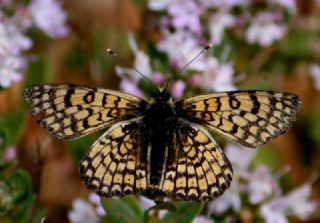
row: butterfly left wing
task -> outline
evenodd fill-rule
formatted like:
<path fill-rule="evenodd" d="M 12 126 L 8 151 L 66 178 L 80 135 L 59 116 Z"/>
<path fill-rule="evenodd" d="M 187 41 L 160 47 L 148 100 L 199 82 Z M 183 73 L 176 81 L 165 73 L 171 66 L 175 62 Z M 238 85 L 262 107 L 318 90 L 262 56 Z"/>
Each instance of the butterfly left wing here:
<path fill-rule="evenodd" d="M 223 152 L 216 143 L 208 131 L 200 126 L 189 123 L 177 130 L 174 138 L 175 154 L 173 153 L 168 154 L 168 156 L 163 178 L 159 185 L 159 189 L 168 194 L 168 196 L 176 199 L 202 201 L 211 200 L 221 195 L 229 186 L 232 179 L 232 174 L 233 172 L 231 164 Z"/>
<path fill-rule="evenodd" d="M 44 117 L 38 120 L 39 124 L 55 136 L 61 139 L 74 139 L 88 134 L 99 129 L 109 126 L 114 123 L 139 116 L 139 111 L 140 105 L 147 102 L 144 100 L 131 95 L 115 91 L 93 87 L 68 84 L 45 84 L 43 85 L 35 85 L 28 88 L 24 91 L 24 98 L 31 103 L 31 107 L 30 111 L 32 115 L 43 113 Z"/>
<path fill-rule="evenodd" d="M 80 175 L 88 189 L 92 190 L 99 195 L 105 197 L 118 196 L 122 196 L 130 194 L 135 194 L 146 189 L 147 185 L 146 174 L 146 160 L 142 159 L 140 138 L 139 131 L 140 118 L 130 120 L 118 123 L 110 127 L 107 132 L 102 135 L 91 147 L 83 157 L 80 163 Z"/>
<path fill-rule="evenodd" d="M 258 146 L 266 143 L 272 139 L 285 132 L 291 126 L 291 122 L 293 121 L 301 103 L 299 97 L 290 93 L 281 93 L 262 91 L 236 91 L 232 92 L 223 92 L 197 96 L 182 100 L 175 103 L 177 110 L 181 116 L 191 122 L 200 124 L 213 131 L 217 132 L 228 139 L 245 146 L 254 148 Z"/>

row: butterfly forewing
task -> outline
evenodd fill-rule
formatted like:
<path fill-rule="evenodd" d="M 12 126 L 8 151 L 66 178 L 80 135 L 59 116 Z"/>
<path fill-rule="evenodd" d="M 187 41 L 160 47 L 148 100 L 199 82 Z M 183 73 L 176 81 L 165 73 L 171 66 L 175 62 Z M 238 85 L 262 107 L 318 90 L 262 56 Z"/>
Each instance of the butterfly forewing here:
<path fill-rule="evenodd" d="M 110 125 L 116 122 L 135 117 L 139 115 L 139 105 L 142 103 L 146 103 L 144 100 L 137 97 L 115 91 L 85 86 L 67 85 L 60 84 L 62 85 L 37 85 L 27 88 L 24 92 L 24 98 L 32 104 L 30 111 L 33 115 L 43 113 L 44 117 L 38 122 L 52 134 L 61 139 L 72 139 L 86 135 L 92 132 Z"/>
<path fill-rule="evenodd" d="M 135 194 L 147 188 L 146 171 L 146 165 L 145 160 L 140 159 L 141 157 L 140 137 L 141 137 L 137 131 L 139 127 L 140 119 L 138 118 L 132 120 L 121 122 L 113 126 L 94 143 L 87 153 L 82 159 L 80 163 L 80 174 L 87 187 L 102 196 L 108 197 L 115 196 L 123 196 L 127 194 Z"/>
<path fill-rule="evenodd" d="M 176 154 L 168 154 L 176 158 L 171 162 L 167 162 L 167 165 L 163 180 L 160 184 L 160 189 L 165 192 L 170 196 L 176 199 L 202 201 L 207 200 L 211 200 L 220 195 L 228 188 L 232 179 L 232 167 L 228 159 L 216 143 L 208 131 L 198 125 L 192 124 L 188 124 L 177 131 L 175 147 Z"/>
<path fill-rule="evenodd" d="M 181 110 L 183 116 L 190 121 L 203 125 L 209 129 L 217 132 L 229 139 L 235 142 L 248 147 L 256 147 L 264 144 L 273 138 L 283 133 L 291 126 L 291 122 L 295 119 L 295 115 L 301 103 L 299 99 L 296 95 L 288 93 L 279 93 L 259 91 L 236 91 L 234 92 L 228 92 L 211 94 L 198 96 L 176 102 L 176 106 Z"/>

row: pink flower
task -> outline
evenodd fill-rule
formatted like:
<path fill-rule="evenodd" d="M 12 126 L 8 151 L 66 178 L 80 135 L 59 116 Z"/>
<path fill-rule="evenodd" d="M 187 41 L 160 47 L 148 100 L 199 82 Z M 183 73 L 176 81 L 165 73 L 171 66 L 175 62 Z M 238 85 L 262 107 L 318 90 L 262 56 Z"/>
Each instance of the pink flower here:
<path fill-rule="evenodd" d="M 155 203 L 154 201 L 143 196 L 139 196 L 139 199 L 140 205 L 143 210 L 147 210 L 156 204 Z"/>
<path fill-rule="evenodd" d="M 169 5 L 168 9 L 168 14 L 171 15 L 172 19 L 172 24 L 176 29 L 180 30 L 187 29 L 195 33 L 200 33 L 202 30 L 200 22 L 200 16 L 202 13 L 202 11 L 199 5 L 195 2 L 191 0 L 178 0 L 173 4 Z"/>
<path fill-rule="evenodd" d="M 152 74 L 152 70 L 150 64 L 150 60 L 148 56 L 143 51 L 139 50 L 135 40 L 133 36 L 129 34 L 129 44 L 131 48 L 134 53 L 135 57 L 134 65 L 132 66 L 136 69 L 130 68 L 125 68 L 118 66 L 115 67 L 116 72 L 118 76 L 122 79 L 126 79 L 127 80 L 122 83 L 123 87 L 133 90 L 133 85 L 137 85 L 140 79 L 144 77 L 139 73 L 140 72 L 148 78 L 150 78 Z M 139 94 L 140 95 L 144 95 L 137 92 L 139 91 L 134 90 L 134 92 Z M 132 82 L 130 87 L 128 81 Z M 138 73 L 137 70 L 139 71 Z"/>
<path fill-rule="evenodd" d="M 77 199 L 73 202 L 72 207 L 73 209 L 68 213 L 68 217 L 71 223 L 95 223 L 99 222 L 99 218 L 96 213 L 93 206 L 88 202 L 82 199 Z"/>
<path fill-rule="evenodd" d="M 311 183 L 307 182 L 301 186 L 291 191 L 288 195 L 284 196 L 275 196 L 272 200 L 268 202 L 263 204 L 260 209 L 260 213 L 267 223 L 284 223 L 288 222 L 286 215 L 287 216 L 295 216 L 302 220 L 306 220 L 315 210 L 318 205 L 314 202 L 310 201 L 311 189 Z"/>
<path fill-rule="evenodd" d="M 202 87 L 207 90 L 210 91 L 229 91 L 236 90 L 236 88 L 233 83 L 233 73 L 234 73 L 232 65 L 229 63 L 223 63 L 219 64 L 218 60 L 213 57 L 211 57 L 206 60 L 206 69 L 202 77 Z"/>
<path fill-rule="evenodd" d="M 8 87 L 14 82 L 21 80 L 21 73 L 18 71 L 23 67 L 24 63 L 25 62 L 21 59 L 23 58 L 12 56 L 2 56 L 4 57 L 0 57 L 0 86 L 4 87 Z"/>
<path fill-rule="evenodd" d="M 66 13 L 63 10 L 61 6 L 58 1 L 52 0 L 32 0 L 31 5 L 30 3 L 29 8 L 31 15 L 31 16 L 36 26 L 43 31 L 49 36 L 53 38 L 58 38 L 63 37 L 67 35 L 69 31 L 65 24 L 67 17 Z"/>
<path fill-rule="evenodd" d="M 148 3 L 148 8 L 155 11 L 159 11 L 164 10 L 173 2 L 175 1 L 173 0 L 149 0 Z"/>
<path fill-rule="evenodd" d="M 6 34 L 5 34 L 8 39 L 10 47 L 11 48 L 7 50 L 7 53 L 9 53 L 13 55 L 18 56 L 22 51 L 30 49 L 32 46 L 32 40 L 23 34 L 22 32 L 25 31 L 25 30 L 18 28 L 20 24 L 16 24 L 9 21 L 7 22 L 9 23 L 5 24 Z"/>
<path fill-rule="evenodd" d="M 307 220 L 307 219 L 315 210 L 318 205 L 316 203 L 309 200 L 311 195 L 312 190 L 310 181 L 297 188 L 291 191 L 285 198 L 288 205 L 288 214 L 291 215 L 297 216 L 299 219 L 303 220 Z"/>
<path fill-rule="evenodd" d="M 144 93 L 139 89 L 137 85 L 128 79 L 125 79 L 125 78 L 120 81 L 120 90 L 123 92 L 134 95 L 139 97 L 144 98 Z"/>
<path fill-rule="evenodd" d="M 133 67 L 135 68 L 147 77 L 150 78 L 152 74 L 152 69 L 150 64 L 150 60 L 149 56 L 139 49 L 135 40 L 132 34 L 130 34 L 128 38 L 129 44 L 135 56 L 135 59 Z M 130 73 L 131 78 L 136 80 L 142 78 L 144 78 L 136 71 L 130 68 L 130 72 L 128 69 L 128 73 Z"/>
<path fill-rule="evenodd" d="M 177 31 L 174 33 L 165 32 L 162 40 L 157 44 L 157 48 L 161 51 L 167 53 L 170 61 L 174 61 L 177 67 L 181 69 L 183 67 L 195 57 L 202 49 L 196 41 L 194 37 L 187 33 L 182 31 Z M 205 70 L 206 65 L 205 64 L 205 60 L 204 55 L 199 57 L 192 63 L 186 68 L 189 70 L 194 70 L 201 71 Z"/>
<path fill-rule="evenodd" d="M 173 97 L 178 98 L 182 98 L 183 96 L 184 91 L 186 87 L 185 83 L 181 80 L 177 80 L 179 81 L 175 81 L 172 85 L 171 84 L 170 91 Z"/>
<path fill-rule="evenodd" d="M 4 160 L 9 161 L 11 161 L 15 159 L 17 155 L 16 148 L 14 147 L 11 147 L 7 148 L 7 149 L 4 155 Z"/>
<path fill-rule="evenodd" d="M 240 185 L 239 184 L 238 179 L 233 179 L 231 184 L 230 186 L 223 195 L 210 202 L 208 205 L 208 213 L 211 214 L 221 214 L 228 210 L 228 209 L 232 209 L 234 212 L 238 213 L 241 209 L 240 189 Z"/>
<path fill-rule="evenodd" d="M 164 83 L 166 79 L 164 75 L 158 72 L 154 73 L 152 77 L 152 81 L 157 85 L 160 85 Z"/>
<path fill-rule="evenodd" d="M 247 171 L 248 167 L 252 161 L 256 154 L 256 152 L 257 150 L 230 143 L 228 143 L 225 148 L 225 152 L 230 161 L 234 167 L 234 171 L 239 172 L 240 175 L 244 175 L 242 173 L 248 172 Z"/>
<path fill-rule="evenodd" d="M 314 63 L 310 65 L 309 70 L 311 76 L 314 82 L 314 85 L 315 89 L 320 90 L 320 65 L 319 65 L 315 63 Z"/>
<path fill-rule="evenodd" d="M 170 22 L 171 22 L 169 18 L 166 16 L 164 16 L 160 18 L 160 27 L 164 29 L 168 28 L 170 26 Z"/>
<path fill-rule="evenodd" d="M 4 6 L 11 4 L 11 1 L 13 0 L 1 0 L 0 3 L 0 7 L 1 5 Z"/>
<path fill-rule="evenodd" d="M 288 223 L 288 220 L 286 216 L 286 206 L 287 204 L 285 199 L 281 197 L 275 197 L 269 202 L 263 204 L 260 208 L 260 215 L 264 218 L 264 222 L 269 223 Z"/>
<path fill-rule="evenodd" d="M 10 47 L 10 41 L 7 37 L 7 32 L 4 25 L 2 24 L 0 24 L 0 55 L 2 55 L 6 53 Z"/>
<path fill-rule="evenodd" d="M 194 223 L 214 223 L 214 221 L 202 215 L 198 216 L 191 222 Z"/>
<path fill-rule="evenodd" d="M 238 213 L 241 209 L 240 188 L 241 190 L 239 180 L 238 178 L 234 177 L 230 186 L 225 192 L 223 195 L 208 203 L 208 213 L 209 215 L 214 214 L 221 214 L 228 210 L 228 209 L 232 209 L 233 211 Z"/>
<path fill-rule="evenodd" d="M 266 13 L 261 13 L 259 14 L 253 19 L 251 24 L 246 31 L 246 38 L 249 43 L 257 43 L 264 47 L 269 46 L 276 40 L 280 39 L 285 35 L 287 30 L 284 24 L 278 24 L 274 22 L 274 18 L 273 14 L 265 12 Z"/>
<path fill-rule="evenodd" d="M 22 34 L 21 30 L 16 27 L 19 26 L 12 21 L 16 20 L 11 21 L 5 20 L 6 21 L 0 24 L 0 86 L 5 87 L 9 87 L 12 82 L 19 81 L 21 78 L 21 71 L 25 68 L 26 64 L 26 60 L 20 55 L 23 50 L 29 49 L 32 45 L 31 40 Z"/>
<path fill-rule="evenodd" d="M 105 210 L 104 209 L 101 204 L 100 199 L 101 199 L 98 195 L 94 193 L 90 193 L 89 198 L 90 202 L 94 204 L 95 206 L 95 212 L 96 212 L 98 216 L 105 216 L 106 214 Z"/>
<path fill-rule="evenodd" d="M 198 74 L 193 74 L 189 79 L 189 81 L 188 81 L 190 85 L 196 87 L 200 87 L 202 83 L 202 79 L 201 75 L 197 73 Z"/>
<path fill-rule="evenodd" d="M 226 12 L 217 12 L 211 16 L 211 18 L 209 22 L 209 28 L 211 37 L 211 41 L 215 44 L 219 44 L 221 42 L 225 29 L 226 29 L 235 25 L 236 20 L 235 17 L 230 14 Z"/>
<path fill-rule="evenodd" d="M 258 166 L 253 173 L 249 175 L 248 180 L 247 190 L 249 195 L 249 199 L 250 203 L 255 204 L 257 204 L 261 202 L 270 196 L 274 191 L 273 185 L 274 181 L 272 178 L 271 172 L 269 170 L 266 166 Z"/>

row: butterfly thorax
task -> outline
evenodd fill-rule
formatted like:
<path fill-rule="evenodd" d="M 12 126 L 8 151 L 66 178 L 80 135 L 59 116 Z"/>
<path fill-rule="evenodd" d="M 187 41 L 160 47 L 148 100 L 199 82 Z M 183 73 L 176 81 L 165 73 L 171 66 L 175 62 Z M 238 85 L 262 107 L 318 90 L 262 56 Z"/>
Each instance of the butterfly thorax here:
<path fill-rule="evenodd" d="M 144 119 L 143 120 L 143 129 L 145 140 L 143 151 L 150 155 L 149 167 L 150 173 L 150 185 L 158 185 L 160 181 L 164 166 L 167 155 L 167 144 L 171 142 L 172 140 L 174 128 L 177 123 L 177 119 L 172 101 L 171 95 L 167 92 L 157 92 L 154 96 L 149 106 L 146 110 Z"/>

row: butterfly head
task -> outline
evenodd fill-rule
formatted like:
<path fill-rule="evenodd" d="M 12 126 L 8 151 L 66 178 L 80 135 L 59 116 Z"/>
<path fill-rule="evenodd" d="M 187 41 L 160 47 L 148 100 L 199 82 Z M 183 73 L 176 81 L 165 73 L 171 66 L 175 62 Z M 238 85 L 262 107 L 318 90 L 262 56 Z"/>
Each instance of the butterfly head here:
<path fill-rule="evenodd" d="M 157 102 L 164 102 L 171 103 L 172 101 L 172 97 L 170 93 L 168 92 L 166 88 L 157 88 L 155 92 L 153 93 L 151 97 L 152 101 Z"/>

